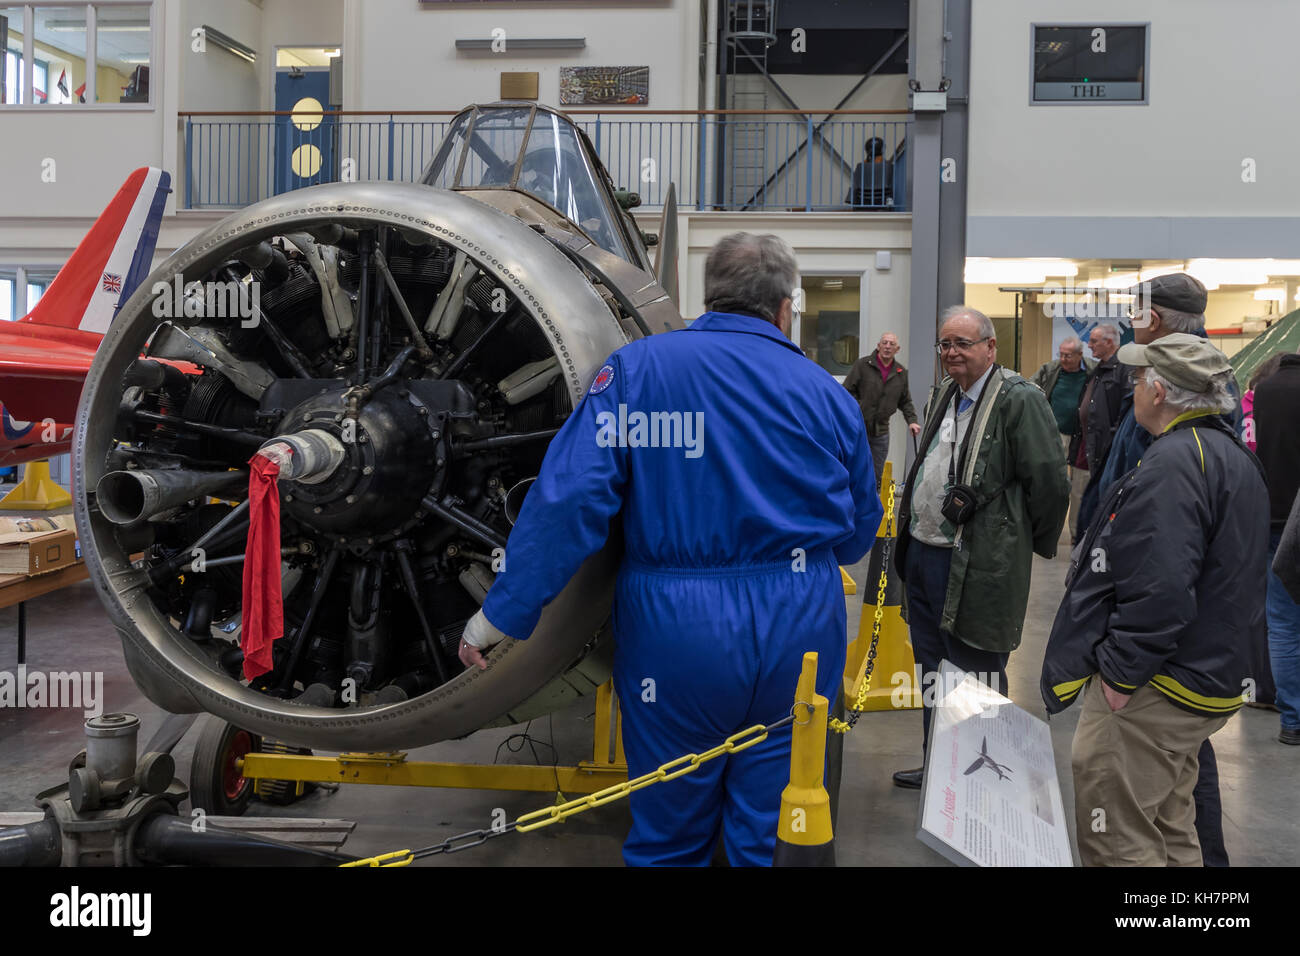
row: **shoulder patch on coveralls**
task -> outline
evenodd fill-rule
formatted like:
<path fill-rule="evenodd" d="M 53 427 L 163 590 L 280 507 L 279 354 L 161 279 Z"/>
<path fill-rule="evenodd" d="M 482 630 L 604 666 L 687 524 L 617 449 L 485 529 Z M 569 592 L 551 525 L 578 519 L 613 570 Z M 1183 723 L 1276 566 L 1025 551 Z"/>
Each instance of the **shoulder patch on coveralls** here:
<path fill-rule="evenodd" d="M 598 372 L 589 389 L 589 394 L 598 394 L 604 391 L 613 383 L 614 377 L 614 370 L 613 366 L 609 364 L 605 364 Z"/>

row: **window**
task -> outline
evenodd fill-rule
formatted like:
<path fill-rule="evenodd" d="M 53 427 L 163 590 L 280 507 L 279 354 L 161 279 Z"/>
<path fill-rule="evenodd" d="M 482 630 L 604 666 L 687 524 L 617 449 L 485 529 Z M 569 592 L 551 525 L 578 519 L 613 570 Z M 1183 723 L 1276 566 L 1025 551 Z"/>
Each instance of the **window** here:
<path fill-rule="evenodd" d="M 0 6 L 0 48 L 4 53 L 0 86 L 3 105 L 27 104 L 59 106 L 91 103 L 108 104 L 152 102 L 150 77 L 153 37 L 153 3 L 105 2 L 96 3 L 34 4 Z M 27 91 L 27 65 L 31 64 L 31 91 Z"/>
<path fill-rule="evenodd" d="M 48 286 L 48 281 L 29 281 L 27 284 L 27 297 L 26 308 L 27 312 L 31 312 L 46 290 Z"/>
<path fill-rule="evenodd" d="M 82 88 L 86 82 L 87 14 L 85 5 L 65 5 L 61 6 L 33 6 L 33 102 L 37 104 L 60 105 L 74 102 L 73 91 Z"/>
<path fill-rule="evenodd" d="M 1032 57 L 1031 68 L 1031 103 L 1140 104 L 1148 102 L 1148 25 L 1097 24 L 1081 25 L 1035 25 L 1031 26 Z"/>
<path fill-rule="evenodd" d="M 102 103 L 148 103 L 150 98 L 151 23 L 149 4 L 114 5 L 96 4 L 96 61 L 98 82 L 95 101 Z"/>
<path fill-rule="evenodd" d="M 22 24 L 23 26 L 23 7 L 0 7 L 0 50 L 3 50 L 3 58 L 0 62 L 0 91 L 2 104 L 16 104 L 20 102 L 24 85 Z"/>
<path fill-rule="evenodd" d="M 14 280 L 10 278 L 0 278 L 0 321 L 10 321 L 14 319 Z"/>
<path fill-rule="evenodd" d="M 860 341 L 861 275 L 809 275 L 802 278 L 804 294 L 798 336 L 800 346 L 808 357 L 833 375 L 844 376 L 862 354 L 869 354 L 874 343 L 863 352 Z"/>

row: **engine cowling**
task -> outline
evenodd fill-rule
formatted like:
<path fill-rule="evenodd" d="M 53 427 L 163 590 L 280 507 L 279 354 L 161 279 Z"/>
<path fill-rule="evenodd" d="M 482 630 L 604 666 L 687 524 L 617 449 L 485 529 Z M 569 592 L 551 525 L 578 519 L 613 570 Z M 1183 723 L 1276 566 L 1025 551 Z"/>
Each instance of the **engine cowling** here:
<path fill-rule="evenodd" d="M 478 607 L 511 524 L 507 499 L 537 473 L 547 442 L 582 395 L 606 356 L 638 333 L 592 279 L 535 227 L 461 194 L 412 184 L 346 184 L 304 189 L 248 207 L 213 226 L 168 259 L 125 303 L 96 356 L 78 410 L 74 452 L 75 511 L 91 576 L 119 632 L 132 676 L 150 699 L 171 712 L 208 711 L 249 730 L 296 745 L 336 750 L 409 748 L 528 718 L 590 691 L 609 676 L 608 618 L 620 545 L 616 533 L 547 608 L 532 638 L 495 647 L 486 670 L 463 670 L 454 652 L 464 622 Z M 275 670 L 251 683 L 239 678 L 242 486 L 209 503 L 206 486 L 144 522 L 127 523 L 96 496 L 138 484 L 105 474 L 139 469 L 182 476 L 240 469 L 263 442 L 309 432 L 344 450 L 317 481 L 285 481 L 281 488 L 285 636 L 277 642 Z"/>

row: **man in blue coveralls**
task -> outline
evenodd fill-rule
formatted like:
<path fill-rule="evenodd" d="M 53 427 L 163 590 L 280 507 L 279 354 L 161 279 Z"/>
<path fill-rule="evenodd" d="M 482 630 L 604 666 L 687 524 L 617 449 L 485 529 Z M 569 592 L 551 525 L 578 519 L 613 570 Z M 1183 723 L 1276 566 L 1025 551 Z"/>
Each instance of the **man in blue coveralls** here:
<path fill-rule="evenodd" d="M 748 726 L 778 721 L 790 712 L 804 652 L 819 653 L 817 691 L 832 700 L 839 691 L 848 637 L 839 565 L 857 562 L 874 542 L 882 514 L 863 417 L 851 395 L 789 340 L 798 272 L 792 249 L 776 236 L 735 233 L 711 249 L 705 268 L 706 313 L 685 330 L 646 337 L 617 350 L 598 371 L 587 394 L 553 440 L 508 541 L 505 572 L 498 576 L 480 612 L 468 623 L 459 656 L 467 666 L 486 666 L 481 651 L 505 638 L 528 639 L 544 607 L 560 592 L 583 561 L 605 544 L 614 515 L 622 513 L 626 544 L 614 598 L 615 686 L 620 700 L 629 777 L 636 778 L 683 754 L 703 752 Z M 628 865 L 708 865 L 720 832 L 732 865 L 771 865 L 781 793 L 789 775 L 790 727 L 750 749 L 705 763 L 690 775 L 631 794 L 632 827 L 623 850 Z"/>

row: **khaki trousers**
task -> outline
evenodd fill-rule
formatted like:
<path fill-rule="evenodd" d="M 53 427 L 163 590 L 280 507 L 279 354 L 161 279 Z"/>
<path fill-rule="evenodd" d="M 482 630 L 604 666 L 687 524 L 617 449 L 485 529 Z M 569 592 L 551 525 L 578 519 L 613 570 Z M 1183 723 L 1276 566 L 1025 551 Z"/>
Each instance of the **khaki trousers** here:
<path fill-rule="evenodd" d="M 1193 792 L 1198 776 L 1198 750 L 1205 739 L 1225 725 L 1229 717 L 1202 717 L 1180 709 L 1149 685 L 1138 689 L 1123 709 L 1112 713 L 1104 697 L 1100 678 L 1090 680 L 1083 694 L 1083 708 L 1073 741 L 1072 756 L 1078 848 L 1083 866 L 1202 866 L 1195 826 Z"/>
<path fill-rule="evenodd" d="M 1080 533 L 1078 526 L 1080 505 L 1082 495 L 1087 486 L 1090 476 L 1088 471 L 1070 466 L 1068 456 L 1071 436 L 1061 435 L 1063 451 L 1066 458 L 1070 487 L 1069 518 L 1069 525 L 1072 543 L 1078 540 Z"/>

